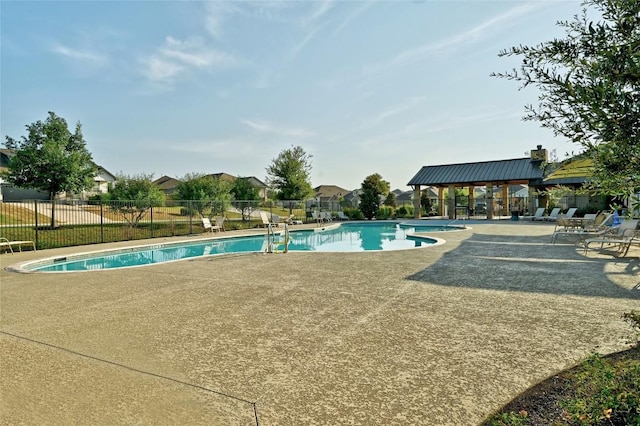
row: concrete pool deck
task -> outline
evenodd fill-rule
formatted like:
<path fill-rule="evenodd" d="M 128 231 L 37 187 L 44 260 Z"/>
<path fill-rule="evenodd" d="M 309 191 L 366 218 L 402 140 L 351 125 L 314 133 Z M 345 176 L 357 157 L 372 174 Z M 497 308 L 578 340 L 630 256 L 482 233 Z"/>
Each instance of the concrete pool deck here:
<path fill-rule="evenodd" d="M 5 271 L 5 266 L 43 257 L 141 244 L 141 241 L 0 255 L 0 424 L 151 424 L 256 425 L 256 416 L 260 425 L 474 425 L 522 391 L 596 351 L 607 353 L 626 348 L 631 328 L 621 320 L 621 313 L 640 308 L 639 250 L 634 247 L 624 259 L 593 252 L 586 256 L 569 240 L 550 245 L 553 224 L 504 221 L 473 223 L 470 229 L 445 234 L 446 245 L 394 252 L 253 254 L 204 258 L 131 269 L 63 274 L 21 274 Z"/>

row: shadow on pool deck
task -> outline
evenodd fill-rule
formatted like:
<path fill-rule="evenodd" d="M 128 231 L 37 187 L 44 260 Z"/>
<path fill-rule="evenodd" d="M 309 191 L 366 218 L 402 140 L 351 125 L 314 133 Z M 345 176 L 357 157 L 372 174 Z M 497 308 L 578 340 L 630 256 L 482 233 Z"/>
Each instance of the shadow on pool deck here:
<path fill-rule="evenodd" d="M 629 288 L 623 288 L 611 281 L 611 275 L 604 272 L 604 267 L 614 261 L 609 258 L 583 256 L 579 250 L 567 250 L 567 245 L 549 245 L 547 236 L 533 237 L 509 237 L 507 242 L 504 235 L 475 234 L 462 242 L 455 250 L 444 253 L 441 259 L 423 270 L 408 277 L 408 279 L 442 285 L 480 289 L 548 293 L 548 294 L 640 299 L 640 288 L 636 286 Z M 637 274 L 640 270 L 640 262 L 638 258 L 624 257 L 615 260 L 619 267 L 624 265 L 623 274 Z M 478 275 L 478 271 L 489 272 Z"/>
<path fill-rule="evenodd" d="M 0 424 L 256 424 L 252 404 L 241 401 L 255 402 L 260 425 L 384 424 L 389 425 L 474 425 L 530 386 L 597 350 L 606 353 L 623 349 L 630 330 L 620 317 L 625 310 L 638 309 L 638 250 L 622 260 L 599 254 L 584 256 L 571 244 L 549 244 L 552 224 L 486 223 L 458 232 L 446 233 L 446 245 L 397 252 L 256 254 L 205 258 L 124 270 L 61 274 L 19 274 L 0 269 Z M 84 250 L 79 248 L 0 256 L 3 265 Z M 123 247 L 123 242 L 104 247 Z"/>

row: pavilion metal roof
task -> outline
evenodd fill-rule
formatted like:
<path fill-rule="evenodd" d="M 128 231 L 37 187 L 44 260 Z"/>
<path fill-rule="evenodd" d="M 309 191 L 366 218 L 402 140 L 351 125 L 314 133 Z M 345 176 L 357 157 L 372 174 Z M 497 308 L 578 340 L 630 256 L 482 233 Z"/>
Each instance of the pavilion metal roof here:
<path fill-rule="evenodd" d="M 541 184 L 544 172 L 541 160 L 526 158 L 469 163 L 429 166 L 425 166 L 409 181 L 408 185 L 413 186 L 417 185 L 424 186 L 469 185 L 482 186 L 491 183 L 524 182 L 531 185 Z"/>

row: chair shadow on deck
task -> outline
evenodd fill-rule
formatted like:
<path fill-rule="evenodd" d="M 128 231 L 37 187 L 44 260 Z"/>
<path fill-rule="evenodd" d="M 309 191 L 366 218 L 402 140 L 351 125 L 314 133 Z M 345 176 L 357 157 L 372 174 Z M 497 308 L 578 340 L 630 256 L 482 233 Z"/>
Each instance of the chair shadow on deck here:
<path fill-rule="evenodd" d="M 548 235 L 534 237 L 474 234 L 468 239 L 461 241 L 459 247 L 445 253 L 436 263 L 408 277 L 407 279 L 437 285 L 503 291 L 524 292 L 632 299 L 640 299 L 640 286 L 627 283 L 633 281 L 637 283 L 640 272 L 639 259 L 635 257 L 590 257 L 582 255 L 582 249 L 577 245 L 550 245 Z M 615 278 L 619 274 L 629 275 L 623 279 L 624 285 L 617 284 Z M 616 272 L 612 271 L 605 272 L 606 265 L 616 262 Z"/>

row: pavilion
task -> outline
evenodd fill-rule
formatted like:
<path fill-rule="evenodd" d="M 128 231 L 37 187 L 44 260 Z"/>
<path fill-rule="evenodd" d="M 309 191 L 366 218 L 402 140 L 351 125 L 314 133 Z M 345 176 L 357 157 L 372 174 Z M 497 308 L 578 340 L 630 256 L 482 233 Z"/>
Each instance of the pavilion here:
<path fill-rule="evenodd" d="M 421 188 L 432 187 L 437 188 L 439 200 L 444 200 L 444 190 L 448 189 L 446 202 L 440 202 L 438 208 L 438 214 L 454 219 L 456 214 L 455 188 L 469 188 L 468 206 L 475 206 L 474 195 L 476 187 L 486 187 L 487 206 L 491 207 L 487 209 L 487 219 L 492 219 L 494 215 L 493 203 L 494 193 L 494 188 L 500 188 L 502 203 L 500 215 L 509 215 L 512 209 L 522 210 L 522 206 L 515 206 L 508 202 L 509 198 L 508 187 L 515 185 L 527 185 L 529 189 L 528 206 L 529 211 L 535 210 L 536 196 L 536 187 L 544 186 L 543 177 L 548 160 L 547 150 L 538 145 L 536 149 L 532 150 L 529 157 L 505 160 L 428 166 L 422 167 L 418 172 L 407 184 L 413 188 L 414 194 L 414 210 L 416 219 L 421 217 L 420 200 Z"/>

